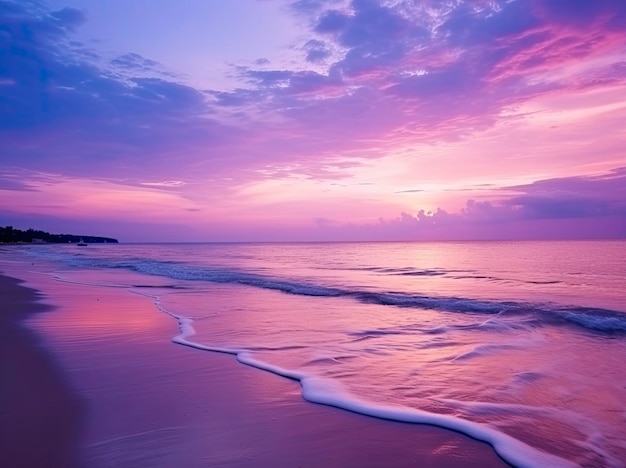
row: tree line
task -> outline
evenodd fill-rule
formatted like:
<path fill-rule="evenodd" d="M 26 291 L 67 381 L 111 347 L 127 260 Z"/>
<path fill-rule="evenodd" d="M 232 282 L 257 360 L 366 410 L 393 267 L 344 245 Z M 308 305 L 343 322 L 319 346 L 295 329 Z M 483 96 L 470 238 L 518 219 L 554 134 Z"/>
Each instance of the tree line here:
<path fill-rule="evenodd" d="M 78 243 L 81 239 L 87 243 L 118 243 L 117 239 L 112 238 L 92 236 L 65 234 L 52 234 L 44 231 L 32 229 L 25 230 L 16 229 L 12 226 L 0 227 L 0 243 Z"/>

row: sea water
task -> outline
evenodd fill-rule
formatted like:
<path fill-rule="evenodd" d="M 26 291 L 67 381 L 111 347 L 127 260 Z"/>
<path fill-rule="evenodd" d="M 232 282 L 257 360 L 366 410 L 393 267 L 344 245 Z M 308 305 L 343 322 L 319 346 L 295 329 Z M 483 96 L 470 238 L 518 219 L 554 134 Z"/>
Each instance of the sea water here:
<path fill-rule="evenodd" d="M 153 298 L 158 308 L 178 322 L 181 331 L 172 341 L 211 352 L 233 353 L 240 362 L 301 382 L 304 399 L 380 418 L 448 427 L 490 443 L 504 459 L 517 466 L 626 466 L 626 241 L 537 241 L 527 242 L 357 243 L 229 244 L 106 244 L 78 248 L 74 245 L 27 246 L 13 250 L 31 260 L 44 259 L 56 266 L 50 271 L 58 280 L 121 288 Z"/>

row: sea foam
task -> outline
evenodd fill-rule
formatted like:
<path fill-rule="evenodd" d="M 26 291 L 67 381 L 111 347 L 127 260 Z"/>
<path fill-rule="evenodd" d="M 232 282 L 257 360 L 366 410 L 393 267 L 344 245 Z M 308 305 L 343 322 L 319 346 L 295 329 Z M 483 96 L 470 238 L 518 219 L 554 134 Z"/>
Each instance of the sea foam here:
<path fill-rule="evenodd" d="M 194 342 L 190 338 L 194 336 L 193 319 L 175 315 L 162 308 L 157 302 L 158 308 L 179 321 L 180 334 L 173 338 L 173 342 L 201 350 L 231 354 L 241 363 L 251 366 L 300 383 L 303 397 L 310 402 L 334 407 L 371 417 L 406 423 L 433 425 L 459 432 L 473 438 L 490 444 L 503 459 L 519 468 L 543 468 L 548 466 L 555 468 L 575 468 L 578 464 L 534 448 L 512 437 L 486 425 L 446 415 L 442 415 L 411 408 L 378 404 L 360 399 L 349 393 L 338 381 L 280 367 L 254 358 L 249 351 L 208 346 Z"/>

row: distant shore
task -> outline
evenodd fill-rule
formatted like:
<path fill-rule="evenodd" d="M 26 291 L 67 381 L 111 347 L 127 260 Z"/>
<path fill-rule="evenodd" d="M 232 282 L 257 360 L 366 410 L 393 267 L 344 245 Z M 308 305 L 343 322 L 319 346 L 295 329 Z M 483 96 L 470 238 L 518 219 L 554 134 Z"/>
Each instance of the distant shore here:
<path fill-rule="evenodd" d="M 303 401 L 298 384 L 237 363 L 231 356 L 207 353 L 172 344 L 169 339 L 177 333 L 177 324 L 155 308 L 151 300 L 120 289 L 60 283 L 45 275 L 35 275 L 15 265 L 3 265 L 4 273 L 28 280 L 26 289 L 16 279 L 0 276 L 0 293 L 6 298 L 2 313 L 1 358 L 10 379 L 2 379 L 0 397 L 4 407 L 0 425 L 0 466 L 212 466 L 335 467 L 356 466 L 485 467 L 507 466 L 488 445 L 445 429 L 379 420 Z M 38 302 L 43 296 L 54 308 Z"/>
<path fill-rule="evenodd" d="M 12 226 L 0 227 L 0 244 L 64 244 L 71 243 L 75 244 L 88 243 L 118 243 L 118 240 L 114 238 L 88 235 L 62 234 L 53 234 L 40 230 L 31 229 L 23 230 L 17 229 Z"/>

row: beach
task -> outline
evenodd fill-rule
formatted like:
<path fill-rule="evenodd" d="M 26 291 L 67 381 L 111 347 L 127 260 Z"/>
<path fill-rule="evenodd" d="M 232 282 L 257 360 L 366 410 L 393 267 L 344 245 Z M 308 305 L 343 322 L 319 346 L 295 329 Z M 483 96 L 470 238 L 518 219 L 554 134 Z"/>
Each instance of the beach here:
<path fill-rule="evenodd" d="M 238 363 L 231 354 L 209 353 L 172 343 L 171 339 L 179 333 L 179 323 L 156 307 L 153 300 L 124 289 L 56 281 L 52 276 L 35 271 L 36 265 L 2 263 L 0 289 L 3 298 L 1 354 L 3 369 L 1 396 L 3 407 L 0 423 L 0 466 L 134 466 L 199 466 L 347 467 L 356 466 L 487 467 L 508 466 L 489 445 L 444 428 L 382 420 L 303 400 L 299 383 Z"/>
<path fill-rule="evenodd" d="M 39 294 L 34 290 L 21 286 L 17 279 L 0 276 L 0 296 L 2 300 L 2 310 L 0 316 L 0 360 L 1 364 L 0 393 L 0 462 L 3 466 L 45 466 L 51 463 L 57 466 L 78 466 L 78 446 L 85 415 L 83 400 L 71 388 L 67 381 L 65 370 L 60 368 L 54 356 L 46 349 L 39 334 L 23 324 L 24 320 L 33 315 L 51 310 L 51 307 L 38 302 Z"/>

